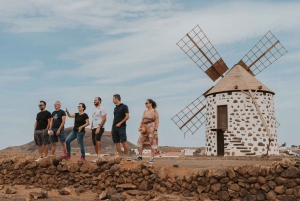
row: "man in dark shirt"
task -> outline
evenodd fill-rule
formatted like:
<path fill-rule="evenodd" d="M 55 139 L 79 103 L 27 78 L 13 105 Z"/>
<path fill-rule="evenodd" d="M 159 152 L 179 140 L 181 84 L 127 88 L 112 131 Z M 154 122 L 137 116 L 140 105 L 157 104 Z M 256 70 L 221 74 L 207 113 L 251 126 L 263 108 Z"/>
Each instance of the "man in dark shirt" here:
<path fill-rule="evenodd" d="M 66 136 L 64 130 L 64 126 L 66 118 L 66 113 L 62 110 L 61 109 L 61 105 L 60 101 L 56 101 L 54 105 L 55 110 L 52 114 L 51 122 L 50 127 L 50 138 L 52 145 L 52 155 L 54 155 L 56 148 L 56 143 L 58 142 L 58 138 L 59 138 L 61 143 L 64 154 L 66 154 L 66 142 L 65 144 Z"/>
<path fill-rule="evenodd" d="M 124 150 L 124 151 L 127 156 L 127 161 L 130 161 L 131 159 L 129 155 L 127 142 L 126 127 L 126 122 L 130 117 L 129 118 L 129 113 L 128 106 L 120 102 L 121 98 L 119 94 L 115 94 L 113 97 L 113 102 L 116 106 L 114 110 L 114 116 L 111 133 L 112 135 L 113 142 L 115 143 L 118 153 L 122 160 L 121 142 L 122 143 Z"/>
<path fill-rule="evenodd" d="M 44 101 L 40 101 L 40 104 L 38 105 L 41 111 L 41 112 L 38 113 L 36 119 L 34 126 L 34 138 L 36 145 L 38 145 L 39 156 L 41 156 L 36 160 L 37 162 L 40 161 L 43 157 L 43 146 L 44 144 L 44 149 L 45 157 L 47 157 L 48 153 L 48 146 L 50 143 L 48 131 L 50 124 L 51 118 L 51 114 L 50 112 L 46 110 L 46 102 Z"/>

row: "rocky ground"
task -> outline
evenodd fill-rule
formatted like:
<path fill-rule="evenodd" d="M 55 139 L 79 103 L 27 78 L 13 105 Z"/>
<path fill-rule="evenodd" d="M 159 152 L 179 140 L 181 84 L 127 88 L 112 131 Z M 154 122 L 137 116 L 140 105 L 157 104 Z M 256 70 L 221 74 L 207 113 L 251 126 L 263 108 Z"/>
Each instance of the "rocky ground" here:
<path fill-rule="evenodd" d="M 142 165 L 147 163 L 147 158 L 142 162 L 137 163 L 124 161 L 116 161 L 110 164 L 110 161 L 106 159 L 103 162 L 95 164 L 90 161 L 95 157 L 87 156 L 87 161 L 82 165 L 77 165 L 76 161 L 79 156 L 72 156 L 72 159 L 68 161 L 63 160 L 54 164 L 54 160 L 45 160 L 39 165 L 30 164 L 37 156 L 36 154 L 20 153 L 0 153 L 0 200 L 5 200 L 26 201 L 38 199 L 42 199 L 50 201 L 63 200 L 78 201 L 85 200 L 138 201 L 142 200 L 165 201 L 220 200 L 300 200 L 295 197 L 300 196 L 300 177 L 295 179 L 295 174 L 299 174 L 299 170 L 291 168 L 292 171 L 297 171 L 290 173 L 289 166 L 280 165 L 281 159 L 288 160 L 290 164 L 296 163 L 297 159 L 293 158 L 289 159 L 281 157 L 270 157 L 266 158 L 256 157 L 195 157 L 173 158 L 157 158 L 152 166 Z M 89 182 L 89 185 L 82 185 L 75 183 L 69 184 L 64 184 L 63 180 L 70 181 L 71 179 L 59 177 L 67 171 L 72 178 L 72 181 L 84 184 Z M 29 166 L 33 166 L 33 169 L 37 175 L 32 175 L 31 179 L 25 171 Z M 257 174 L 265 175 L 267 170 L 272 175 L 279 175 L 280 177 L 269 176 L 270 181 L 264 179 Z M 18 172 L 27 176 L 23 179 L 18 175 L 13 175 Z M 123 182 L 121 174 L 124 174 L 128 182 Z M 15 181 L 7 184 L 8 178 Z M 106 177 L 104 180 L 100 179 L 101 175 Z M 42 185 L 34 185 L 34 183 L 39 183 Z M 99 186 L 99 181 L 104 181 Z M 193 177 L 199 181 L 193 181 Z M 244 199 L 238 199 L 243 195 Z M 89 174 L 94 175 L 92 179 Z M 199 195 L 206 195 L 200 198 Z M 163 175 L 164 178 L 158 178 Z M 116 186 L 112 189 L 110 186 Z M 25 179 L 29 179 L 27 183 Z M 147 185 L 143 187 L 146 182 Z"/>

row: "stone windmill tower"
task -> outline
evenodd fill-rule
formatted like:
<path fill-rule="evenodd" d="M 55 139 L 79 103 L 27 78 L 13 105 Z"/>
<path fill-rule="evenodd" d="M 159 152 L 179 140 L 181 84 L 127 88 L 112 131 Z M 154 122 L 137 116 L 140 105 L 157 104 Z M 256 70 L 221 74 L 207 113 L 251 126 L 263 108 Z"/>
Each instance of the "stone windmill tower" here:
<path fill-rule="evenodd" d="M 276 121 L 273 96 L 276 94 L 254 77 L 261 72 L 271 64 L 285 54 L 286 50 L 270 31 L 235 65 L 227 72 L 228 68 L 227 66 L 199 26 L 198 25 L 188 33 L 177 44 L 196 64 L 202 70 L 214 81 L 220 79 L 217 84 L 209 89 L 177 114 L 172 119 L 177 126 L 186 134 L 193 134 L 205 123 L 206 127 L 205 148 L 205 154 L 215 156 L 227 156 L 260 155 L 268 154 L 278 155 L 277 128 L 279 122 Z"/>

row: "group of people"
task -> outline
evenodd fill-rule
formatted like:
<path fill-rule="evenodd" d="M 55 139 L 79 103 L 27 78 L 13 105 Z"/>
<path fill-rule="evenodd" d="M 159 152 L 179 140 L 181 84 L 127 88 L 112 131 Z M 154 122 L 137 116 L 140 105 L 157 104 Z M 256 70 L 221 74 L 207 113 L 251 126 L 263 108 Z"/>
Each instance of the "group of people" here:
<path fill-rule="evenodd" d="M 86 134 L 85 128 L 90 125 L 89 116 L 85 113 L 86 105 L 83 103 L 79 103 L 78 108 L 78 112 L 71 114 L 68 110 L 64 111 L 62 110 L 60 101 L 56 101 L 54 105 L 55 110 L 51 113 L 46 110 L 46 101 L 40 101 L 39 108 L 41 110 L 37 115 L 34 127 L 34 138 L 35 142 L 38 147 L 39 155 L 37 162 L 48 156 L 48 150 L 50 142 L 52 143 L 51 151 L 54 156 L 58 139 L 61 143 L 64 154 L 60 157 L 67 159 L 71 159 L 71 142 L 76 139 L 80 148 L 81 156 L 78 162 L 85 161 L 84 135 Z M 138 129 L 140 132 L 144 126 L 146 129 L 146 134 L 140 134 L 137 144 L 139 155 L 134 161 L 142 161 L 142 154 L 146 141 L 151 148 L 151 156 L 148 163 L 154 163 L 154 157 L 158 152 L 158 137 L 157 133 L 159 124 L 159 115 L 156 109 L 157 107 L 156 102 L 151 99 L 147 99 L 145 103 L 146 109 L 143 114 L 141 123 Z M 119 157 L 123 160 L 121 145 L 123 146 L 127 161 L 131 161 L 127 143 L 126 124 L 127 120 L 130 118 L 128 106 L 122 103 L 121 102 L 121 97 L 118 93 L 113 96 L 113 103 L 115 104 L 113 121 L 110 133 L 117 150 Z M 92 140 L 97 157 L 93 162 L 96 162 L 101 155 L 101 138 L 105 130 L 104 126 L 107 118 L 107 114 L 105 110 L 101 105 L 101 98 L 97 96 L 94 100 L 95 107 L 92 112 L 91 132 Z M 66 115 L 71 118 L 75 118 L 73 129 L 66 139 L 64 127 L 66 120 Z"/>

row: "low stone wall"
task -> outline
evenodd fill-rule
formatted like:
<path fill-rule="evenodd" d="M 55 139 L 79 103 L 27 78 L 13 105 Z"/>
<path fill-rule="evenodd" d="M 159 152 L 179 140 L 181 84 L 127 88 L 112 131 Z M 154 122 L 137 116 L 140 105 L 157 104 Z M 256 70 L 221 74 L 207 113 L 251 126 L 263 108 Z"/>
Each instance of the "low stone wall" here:
<path fill-rule="evenodd" d="M 195 172 L 191 172 L 187 174 L 178 176 L 159 165 L 139 164 L 131 164 L 126 162 L 123 166 L 118 158 L 103 158 L 95 164 L 85 162 L 77 164 L 68 162 L 59 158 L 47 158 L 37 163 L 32 160 L 26 160 L 24 161 L 7 159 L 0 161 L 0 185 L 30 185 L 47 189 L 62 189 L 65 187 L 74 187 L 78 194 L 88 189 L 100 195 L 98 200 L 107 198 L 111 200 L 174 200 L 179 197 L 177 200 L 231 200 L 235 201 L 240 200 L 273 200 L 292 201 L 300 200 L 300 171 L 299 166 L 287 158 L 280 162 L 274 162 L 271 167 L 260 166 L 226 167 L 207 169 L 200 169 Z"/>

